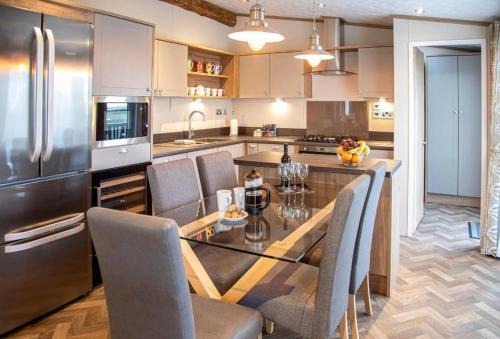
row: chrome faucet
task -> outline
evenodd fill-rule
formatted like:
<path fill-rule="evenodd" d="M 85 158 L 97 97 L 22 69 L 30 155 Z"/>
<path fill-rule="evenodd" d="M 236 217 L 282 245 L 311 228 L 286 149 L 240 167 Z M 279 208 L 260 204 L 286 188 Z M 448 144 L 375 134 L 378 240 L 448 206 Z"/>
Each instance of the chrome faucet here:
<path fill-rule="evenodd" d="M 192 129 L 192 119 L 193 115 L 197 113 L 201 115 L 203 117 L 203 121 L 205 121 L 205 114 L 202 112 L 198 110 L 195 110 L 191 112 L 188 119 L 189 123 L 188 132 L 188 139 L 192 139 L 193 135 L 194 137 L 194 132 Z"/>

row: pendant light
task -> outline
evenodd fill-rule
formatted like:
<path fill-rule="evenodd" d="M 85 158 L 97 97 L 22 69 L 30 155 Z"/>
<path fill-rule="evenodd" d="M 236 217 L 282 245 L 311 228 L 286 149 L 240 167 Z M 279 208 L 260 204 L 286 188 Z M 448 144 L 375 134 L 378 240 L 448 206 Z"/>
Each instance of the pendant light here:
<path fill-rule="evenodd" d="M 247 42 L 253 51 L 258 51 L 263 48 L 266 43 L 278 42 L 284 40 L 284 36 L 270 28 L 264 17 L 264 8 L 257 2 L 250 8 L 250 15 L 249 19 L 242 28 L 229 34 L 228 37 L 234 40 Z"/>
<path fill-rule="evenodd" d="M 316 6 L 316 2 L 317 1 L 313 0 L 313 31 L 310 37 L 310 41 L 311 45 L 310 45 L 309 49 L 303 51 L 299 54 L 294 57 L 302 60 L 307 60 L 311 67 L 316 67 L 319 65 L 322 60 L 329 60 L 334 59 L 334 56 L 330 53 L 324 50 L 320 44 L 320 36 L 316 29 L 316 19 L 315 14 Z"/>

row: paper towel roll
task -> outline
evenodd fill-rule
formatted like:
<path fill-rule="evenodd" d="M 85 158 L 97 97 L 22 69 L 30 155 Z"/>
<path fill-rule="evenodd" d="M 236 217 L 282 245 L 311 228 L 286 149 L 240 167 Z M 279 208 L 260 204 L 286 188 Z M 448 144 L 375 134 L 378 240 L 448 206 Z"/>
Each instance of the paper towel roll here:
<path fill-rule="evenodd" d="M 230 122 L 230 136 L 237 136 L 238 134 L 238 119 L 231 119 Z"/>

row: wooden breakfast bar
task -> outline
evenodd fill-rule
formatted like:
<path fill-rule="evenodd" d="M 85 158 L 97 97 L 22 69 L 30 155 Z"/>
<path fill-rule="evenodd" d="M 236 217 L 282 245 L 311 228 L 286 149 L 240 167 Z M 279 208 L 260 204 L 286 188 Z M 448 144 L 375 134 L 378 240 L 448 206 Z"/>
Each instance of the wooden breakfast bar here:
<path fill-rule="evenodd" d="M 371 290 L 376 293 L 387 296 L 391 295 L 391 289 L 397 278 L 399 262 L 399 232 L 400 222 L 399 211 L 400 207 L 398 198 L 399 181 L 397 173 L 401 165 L 401 161 L 385 159 L 373 159 L 365 158 L 359 167 L 346 167 L 334 156 L 330 155 L 302 154 L 293 154 L 293 161 L 308 164 L 310 172 L 305 182 L 320 191 L 323 184 L 325 187 L 346 185 L 378 161 L 383 161 L 387 163 L 387 170 L 380 198 L 375 224 L 371 256 L 370 280 Z M 253 168 L 257 169 L 266 180 L 279 180 L 277 166 L 280 162 L 282 154 L 278 152 L 261 152 L 239 157 L 234 159 L 234 163 L 239 166 L 238 172 L 240 181 Z"/>

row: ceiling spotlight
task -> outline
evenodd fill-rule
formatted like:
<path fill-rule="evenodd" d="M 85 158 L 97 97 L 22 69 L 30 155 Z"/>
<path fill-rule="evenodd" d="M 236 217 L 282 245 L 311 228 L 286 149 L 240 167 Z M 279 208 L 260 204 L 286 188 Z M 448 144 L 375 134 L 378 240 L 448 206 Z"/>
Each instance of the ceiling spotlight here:
<path fill-rule="evenodd" d="M 415 12 L 419 15 L 420 15 L 424 14 L 425 10 L 421 7 L 417 7 L 419 8 L 415 9 Z"/>

